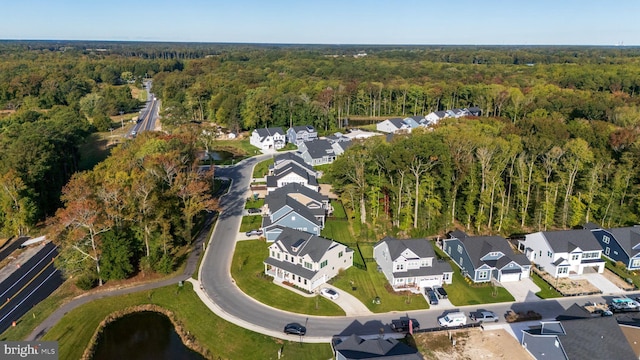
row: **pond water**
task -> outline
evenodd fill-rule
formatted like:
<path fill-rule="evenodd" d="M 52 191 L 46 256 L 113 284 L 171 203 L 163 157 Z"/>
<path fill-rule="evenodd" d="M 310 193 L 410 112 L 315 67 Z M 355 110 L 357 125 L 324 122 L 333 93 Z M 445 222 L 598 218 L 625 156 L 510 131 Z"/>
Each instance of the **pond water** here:
<path fill-rule="evenodd" d="M 209 155 L 213 161 L 221 161 L 230 160 L 234 158 L 234 154 L 230 152 L 220 150 L 217 150 L 209 152 Z"/>
<path fill-rule="evenodd" d="M 175 359 L 194 360 L 200 360 L 205 359 L 201 355 L 187 348 L 182 342 L 169 319 L 162 314 L 154 312 L 139 312 L 122 317 L 106 326 L 98 341 L 93 360 L 111 360 L 115 359 L 124 360 L 171 360 Z"/>

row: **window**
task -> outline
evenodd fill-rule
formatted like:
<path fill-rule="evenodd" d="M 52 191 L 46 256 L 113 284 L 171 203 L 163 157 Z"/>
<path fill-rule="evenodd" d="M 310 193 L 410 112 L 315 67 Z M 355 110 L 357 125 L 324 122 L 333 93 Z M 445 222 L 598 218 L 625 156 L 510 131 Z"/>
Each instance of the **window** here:
<path fill-rule="evenodd" d="M 328 260 L 323 261 L 320 265 L 320 268 L 324 268 L 328 263 Z"/>
<path fill-rule="evenodd" d="M 609 255 L 610 253 L 610 249 L 611 248 L 607 247 L 605 249 L 605 255 Z"/>
<path fill-rule="evenodd" d="M 338 258 L 341 258 L 343 256 L 343 252 L 341 250 L 338 254 Z"/>
<path fill-rule="evenodd" d="M 285 260 L 288 261 L 289 261 L 289 258 L 287 254 L 285 254 Z"/>
<path fill-rule="evenodd" d="M 461 257 L 460 256 L 459 264 L 462 268 L 463 262 L 463 258 Z"/>
<path fill-rule="evenodd" d="M 572 254 L 571 259 L 572 261 L 576 261 L 579 260 L 580 256 L 580 254 Z"/>
<path fill-rule="evenodd" d="M 479 272 L 478 273 L 478 279 L 480 280 L 484 280 L 488 279 L 489 271 L 481 271 Z"/>
<path fill-rule="evenodd" d="M 633 259 L 631 263 L 631 267 L 634 268 L 636 268 L 640 267 L 640 259 Z"/>
<path fill-rule="evenodd" d="M 558 270 L 558 272 L 556 273 L 561 274 L 567 274 L 568 272 L 568 267 L 564 266 L 566 267 L 559 267 Z"/>
<path fill-rule="evenodd" d="M 462 253 L 463 249 L 462 251 L 462 246 L 460 245 L 458 245 L 457 248 L 458 253 Z"/>
<path fill-rule="evenodd" d="M 305 262 L 304 265 L 304 267 L 308 269 L 312 269 L 312 264 L 308 262 Z"/>
<path fill-rule="evenodd" d="M 603 238 L 603 243 L 608 244 L 610 243 L 610 238 L 608 236 L 604 235 Z"/>
<path fill-rule="evenodd" d="M 396 264 L 396 271 L 399 271 L 404 270 L 404 264 Z"/>
<path fill-rule="evenodd" d="M 280 259 L 280 254 L 278 251 L 277 255 L 277 259 Z"/>
<path fill-rule="evenodd" d="M 600 257 L 599 252 L 587 252 L 582 254 L 582 259 L 591 259 L 598 258 Z"/>
<path fill-rule="evenodd" d="M 553 255 L 552 252 L 548 251 L 547 254 L 547 255 L 550 259 Z"/>
<path fill-rule="evenodd" d="M 271 257 L 275 257 L 276 256 L 274 251 L 272 249 L 271 253 Z"/>

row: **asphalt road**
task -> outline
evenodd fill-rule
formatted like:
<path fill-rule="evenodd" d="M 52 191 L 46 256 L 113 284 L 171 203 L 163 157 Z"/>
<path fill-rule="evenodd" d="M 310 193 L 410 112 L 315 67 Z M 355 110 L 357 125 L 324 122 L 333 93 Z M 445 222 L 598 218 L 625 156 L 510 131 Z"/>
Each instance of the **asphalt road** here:
<path fill-rule="evenodd" d="M 128 135 L 131 137 L 144 131 L 153 131 L 155 128 L 155 124 L 157 119 L 159 115 L 159 100 L 156 99 L 154 95 L 150 90 L 152 85 L 151 81 L 147 81 L 146 83 L 147 99 L 146 104 L 140 113 L 139 120 L 130 131 Z"/>
<path fill-rule="evenodd" d="M 61 272 L 53 266 L 53 260 L 57 255 L 57 248 L 53 243 L 48 243 L 37 253 L 0 284 L 0 298 L 3 302 L 0 306 L 0 334 L 8 328 L 34 306 L 47 297 L 64 282 Z"/>
<path fill-rule="evenodd" d="M 11 241 L 7 243 L 1 248 L 0 249 L 0 260 L 4 259 L 20 247 L 21 244 L 29 238 L 27 237 L 19 237 L 19 238 L 11 240 Z"/>
<path fill-rule="evenodd" d="M 283 326 L 290 322 L 298 322 L 307 326 L 307 337 L 324 338 L 328 339 L 335 335 L 350 335 L 354 333 L 362 335 L 379 334 L 381 327 L 386 332 L 392 331 L 389 325 L 393 319 L 403 316 L 409 316 L 418 320 L 423 328 L 434 328 L 438 326 L 437 318 L 445 313 L 458 310 L 467 313 L 481 309 L 493 311 L 497 314 L 505 314 L 508 310 L 519 311 L 536 311 L 546 319 L 553 319 L 574 303 L 583 305 L 587 302 L 605 302 L 610 300 L 610 296 L 586 296 L 545 300 L 523 303 L 507 303 L 458 307 L 454 310 L 435 307 L 429 310 L 419 310 L 407 312 L 396 312 L 354 317 L 326 317 L 310 316 L 282 311 L 260 303 L 243 293 L 233 282 L 230 271 L 236 238 L 243 212 L 248 189 L 254 165 L 272 155 L 264 155 L 254 158 L 248 159 L 230 167 L 215 167 L 215 177 L 230 178 L 233 182 L 229 191 L 219 202 L 222 210 L 209 244 L 209 248 L 202 263 L 199 277 L 207 294 L 222 311 L 251 325 L 252 330 L 290 339 L 282 333 Z M 500 323 L 504 323 L 503 317 Z"/>

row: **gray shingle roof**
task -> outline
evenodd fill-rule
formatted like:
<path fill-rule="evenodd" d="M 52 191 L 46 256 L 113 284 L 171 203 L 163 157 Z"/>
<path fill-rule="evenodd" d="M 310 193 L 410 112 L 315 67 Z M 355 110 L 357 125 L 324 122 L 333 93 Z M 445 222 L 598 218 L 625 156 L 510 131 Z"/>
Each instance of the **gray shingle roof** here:
<path fill-rule="evenodd" d="M 293 173 L 298 175 L 304 179 L 306 179 L 308 184 L 311 186 L 318 186 L 317 180 L 315 176 L 309 173 L 308 169 L 299 166 L 297 162 L 292 162 L 288 164 L 279 168 L 274 168 L 274 174 L 266 177 L 267 185 L 269 187 L 273 187 L 277 186 L 277 181 L 281 178 Z"/>
<path fill-rule="evenodd" d="M 402 127 L 406 125 L 406 124 L 402 118 L 391 118 L 387 120 L 392 123 L 397 129 L 401 129 Z"/>
<path fill-rule="evenodd" d="M 590 230 L 582 229 L 575 230 L 548 231 L 542 232 L 542 234 L 547 240 L 550 246 L 554 252 L 567 252 L 569 253 L 573 251 L 578 247 L 583 251 L 591 251 L 602 250 L 602 248 Z"/>
<path fill-rule="evenodd" d="M 301 231 L 289 228 L 284 228 L 282 232 L 275 241 L 285 248 L 288 253 L 297 256 L 310 256 L 312 260 L 316 262 L 320 260 L 329 248 L 336 244 L 338 244 L 333 241 Z M 297 245 L 295 249 L 293 245 Z"/>
<path fill-rule="evenodd" d="M 615 358 L 616 360 L 637 359 L 631 347 L 617 322 L 615 317 L 598 317 L 594 318 L 580 319 L 561 321 L 567 335 L 559 337 L 569 359 L 587 359 L 596 360 L 598 359 L 607 360 Z"/>
<path fill-rule="evenodd" d="M 318 139 L 306 143 L 307 151 L 312 159 L 319 159 L 325 156 L 330 155 L 334 155 L 334 152 L 330 142 L 325 139 Z"/>
<path fill-rule="evenodd" d="M 431 267 L 421 267 L 418 269 L 411 269 L 401 272 L 394 272 L 394 277 L 410 277 L 430 275 L 438 275 L 447 272 L 451 272 L 453 271 L 450 265 L 447 261 L 439 261 L 435 260 L 435 252 L 429 240 L 423 238 L 413 239 L 398 239 L 387 236 L 375 244 L 375 247 L 382 243 L 386 243 L 389 250 L 389 254 L 392 260 L 394 260 L 401 256 L 402 252 L 408 249 L 421 258 L 434 258 Z"/>
<path fill-rule="evenodd" d="M 287 214 L 283 215 L 283 217 L 288 215 L 292 211 L 296 213 L 311 222 L 319 226 L 320 226 L 320 222 L 316 218 L 312 212 L 305 206 L 296 200 L 288 196 L 280 197 L 281 196 L 276 197 L 265 197 L 265 204 L 268 206 L 270 215 L 286 206 L 292 209 Z M 269 216 L 263 218 L 263 227 L 270 226 L 273 222 L 277 222 L 280 218 L 271 220 Z"/>
<path fill-rule="evenodd" d="M 291 194 L 300 194 L 317 202 L 320 203 L 328 201 L 328 196 L 322 194 L 316 191 L 311 190 L 307 187 L 297 183 L 290 183 L 272 191 L 266 195 L 265 200 L 268 199 L 288 196 Z"/>
<path fill-rule="evenodd" d="M 269 136 L 273 136 L 274 134 L 285 135 L 285 133 L 281 127 L 274 127 L 270 128 L 258 128 L 255 130 L 262 139 Z"/>
<path fill-rule="evenodd" d="M 474 263 L 474 267 L 477 269 L 485 263 L 489 266 L 500 269 L 512 261 L 517 263 L 522 266 L 530 265 L 530 261 L 522 254 L 516 254 L 512 249 L 506 239 L 498 236 L 475 236 L 473 237 L 467 237 L 459 239 L 463 244 L 469 256 Z M 480 259 L 491 252 L 500 252 L 504 254 L 500 259 L 495 260 L 484 261 Z"/>
<path fill-rule="evenodd" d="M 421 360 L 422 357 L 417 350 L 393 338 L 385 338 L 364 339 L 354 334 L 343 340 L 338 338 L 333 340 L 332 344 L 335 351 L 341 355 L 343 359 L 347 360 L 354 359 L 368 359 L 405 360 Z"/>
<path fill-rule="evenodd" d="M 287 261 L 283 261 L 269 257 L 263 261 L 266 264 L 271 265 L 284 270 L 291 273 L 301 276 L 302 278 L 311 280 L 317 272 L 308 269 L 298 264 L 294 264 Z"/>
<path fill-rule="evenodd" d="M 632 257 L 639 253 L 640 251 L 633 248 L 640 244 L 640 228 L 636 227 L 626 227 L 622 228 L 618 228 L 604 229 L 611 234 L 625 251 Z"/>

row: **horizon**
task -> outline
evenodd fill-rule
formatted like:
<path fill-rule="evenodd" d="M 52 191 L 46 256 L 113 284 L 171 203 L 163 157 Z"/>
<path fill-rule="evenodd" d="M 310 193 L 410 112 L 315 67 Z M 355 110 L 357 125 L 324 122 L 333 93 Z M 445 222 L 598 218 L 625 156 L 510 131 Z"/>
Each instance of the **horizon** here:
<path fill-rule="evenodd" d="M 189 0 L 176 4 L 169 0 L 157 0 L 151 3 L 129 3 L 123 0 L 114 0 L 108 3 L 97 3 L 74 0 L 60 0 L 56 3 L 45 0 L 25 0 L 7 4 L 3 7 L 7 16 L 0 25 L 0 38 L 8 40 L 59 41 L 106 41 L 196 43 L 267 44 L 317 45 L 502 46 L 640 46 L 640 25 L 635 16 L 640 10 L 640 1 L 622 0 L 613 5 L 596 0 L 566 0 L 558 2 L 550 0 L 521 3 L 507 3 L 497 0 L 488 0 L 480 4 L 470 0 L 459 0 L 445 3 L 420 0 L 407 0 L 401 4 L 383 0 L 327 0 L 321 4 L 283 0 L 267 3 L 255 0 L 241 0 L 231 3 L 221 1 Z"/>

